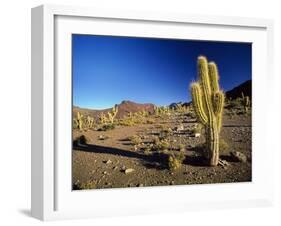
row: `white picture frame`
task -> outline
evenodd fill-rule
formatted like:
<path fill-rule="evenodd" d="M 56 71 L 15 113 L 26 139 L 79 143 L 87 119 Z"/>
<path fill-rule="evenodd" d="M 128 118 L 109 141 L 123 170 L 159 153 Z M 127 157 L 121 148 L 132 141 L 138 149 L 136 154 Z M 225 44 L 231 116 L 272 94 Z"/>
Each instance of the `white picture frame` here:
<path fill-rule="evenodd" d="M 273 179 L 267 176 L 273 171 L 272 161 L 273 151 L 269 147 L 265 135 L 267 131 L 266 120 L 271 102 L 265 101 L 266 96 L 262 94 L 271 92 L 272 77 L 273 41 L 273 24 L 272 20 L 234 17 L 208 16 L 156 13 L 93 9 L 89 8 L 51 5 L 44 5 L 32 9 L 32 187 L 32 201 L 31 212 L 33 217 L 43 220 L 49 220 L 94 217 L 181 211 L 202 209 L 219 208 L 249 207 L 271 205 L 273 201 Z M 71 57 L 69 33 L 93 33 L 148 37 L 167 37 L 232 41 L 251 41 L 253 45 L 253 167 L 253 181 L 248 183 L 199 185 L 189 185 L 162 187 L 130 188 L 84 191 L 72 192 L 69 179 L 71 173 L 70 158 L 71 149 L 68 141 L 71 131 L 70 117 L 71 113 L 70 98 L 71 100 L 71 73 L 70 69 Z M 106 206 L 109 201 L 119 205 Z M 66 128 L 65 134 L 61 134 L 61 127 Z M 189 36 L 183 31 L 189 27 Z"/>

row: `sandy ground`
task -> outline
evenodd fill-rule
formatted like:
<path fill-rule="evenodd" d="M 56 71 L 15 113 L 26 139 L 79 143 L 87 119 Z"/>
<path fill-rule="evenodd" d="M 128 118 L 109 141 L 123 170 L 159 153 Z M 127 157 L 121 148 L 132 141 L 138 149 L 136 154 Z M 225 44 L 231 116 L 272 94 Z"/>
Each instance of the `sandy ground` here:
<path fill-rule="evenodd" d="M 117 126 L 115 129 L 107 131 L 98 131 L 90 130 L 81 132 L 77 130 L 73 130 L 73 138 L 83 134 L 89 138 L 88 146 L 74 147 L 73 154 L 73 188 L 78 189 L 81 184 L 90 182 L 92 188 L 109 188 L 151 186 L 176 185 L 193 184 L 220 183 L 242 182 L 251 181 L 251 146 L 252 140 L 251 129 L 251 117 L 243 115 L 235 115 L 232 119 L 225 115 L 223 122 L 223 127 L 221 132 L 221 136 L 229 145 L 229 151 L 239 151 L 247 156 L 247 162 L 235 162 L 230 156 L 228 151 L 221 154 L 220 158 L 227 161 L 230 165 L 226 166 L 207 167 L 203 162 L 197 147 L 204 142 L 205 136 L 195 137 L 188 132 L 194 126 L 195 120 L 187 116 L 175 117 L 168 117 L 164 119 L 157 118 L 155 124 L 149 124 L 137 125 L 129 127 L 123 126 Z M 186 157 L 181 168 L 173 171 L 169 170 L 158 155 L 148 154 L 142 148 L 149 144 L 153 138 L 161 131 L 161 124 L 173 129 L 173 133 L 169 137 L 173 146 L 177 147 L 180 143 L 186 146 L 184 153 Z M 143 144 L 136 149 L 127 138 L 133 135 L 139 135 L 142 139 Z M 184 126 L 184 130 L 179 132 L 174 129 L 181 124 Z M 108 139 L 102 140 L 98 139 L 100 135 L 109 137 Z M 125 173 L 125 169 L 134 169 L 129 173 Z"/>

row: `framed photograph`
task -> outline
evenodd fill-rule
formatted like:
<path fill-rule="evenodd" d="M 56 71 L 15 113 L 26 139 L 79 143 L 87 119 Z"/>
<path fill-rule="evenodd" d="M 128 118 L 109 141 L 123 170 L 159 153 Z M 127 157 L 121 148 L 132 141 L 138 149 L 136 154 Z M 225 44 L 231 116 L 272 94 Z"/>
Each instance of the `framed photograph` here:
<path fill-rule="evenodd" d="M 261 19 L 171 14 L 163 14 L 148 12 L 115 11 L 63 6 L 44 5 L 32 9 L 32 216 L 44 220 L 48 220 L 183 211 L 201 209 L 249 207 L 271 205 L 273 200 L 272 167 L 272 153 L 266 139 L 268 110 L 271 104 L 267 97 L 271 90 L 273 21 Z"/>

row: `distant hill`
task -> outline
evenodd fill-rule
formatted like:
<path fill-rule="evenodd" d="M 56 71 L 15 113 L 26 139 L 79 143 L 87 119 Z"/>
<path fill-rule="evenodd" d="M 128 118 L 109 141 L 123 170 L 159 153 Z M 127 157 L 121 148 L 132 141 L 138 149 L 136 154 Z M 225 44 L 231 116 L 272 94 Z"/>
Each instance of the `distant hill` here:
<path fill-rule="evenodd" d="M 129 112 L 135 113 L 133 112 L 138 112 L 144 110 L 153 113 L 155 105 L 151 103 L 142 104 L 133 102 L 134 101 L 124 100 L 126 101 L 122 101 L 119 105 L 117 103 L 118 111 L 116 118 L 122 118 L 127 115 L 128 115 Z M 229 98 L 236 99 L 237 97 L 241 97 L 241 93 L 243 92 L 245 96 L 249 96 L 251 99 L 252 95 L 252 82 L 253 81 L 249 80 L 245 82 L 230 90 L 226 92 L 226 97 Z M 97 119 L 102 112 L 106 114 L 107 114 L 107 112 L 111 111 L 112 108 L 105 109 L 101 110 L 98 110 L 82 108 L 75 106 L 73 108 L 73 113 L 75 117 L 78 111 L 84 115 L 84 116 L 88 116 L 88 115 Z M 183 103 L 182 102 L 178 102 L 178 103 L 173 103 L 168 106 L 171 108 L 175 107 L 178 104 L 180 104 L 184 106 L 189 106 L 191 102 L 187 102 Z"/>
<path fill-rule="evenodd" d="M 152 113 L 154 110 L 154 104 L 146 103 L 148 104 L 141 104 L 126 100 L 127 101 L 123 101 L 119 104 L 117 104 L 118 110 L 118 112 L 116 118 L 122 118 L 127 115 L 128 115 L 129 112 L 133 112 L 131 113 L 138 112 L 144 110 Z M 89 109 L 81 108 L 74 106 L 73 109 L 73 114 L 76 115 L 78 111 L 84 115 L 84 116 L 88 116 L 88 115 L 97 119 L 102 112 L 106 114 L 107 112 L 111 111 L 112 108 L 111 108 L 100 110 Z"/>
<path fill-rule="evenodd" d="M 237 97 L 241 97 L 242 93 L 242 91 L 245 96 L 250 96 L 248 97 L 252 98 L 252 80 L 248 80 L 241 84 L 226 92 L 226 96 L 227 98 L 236 99 Z"/>

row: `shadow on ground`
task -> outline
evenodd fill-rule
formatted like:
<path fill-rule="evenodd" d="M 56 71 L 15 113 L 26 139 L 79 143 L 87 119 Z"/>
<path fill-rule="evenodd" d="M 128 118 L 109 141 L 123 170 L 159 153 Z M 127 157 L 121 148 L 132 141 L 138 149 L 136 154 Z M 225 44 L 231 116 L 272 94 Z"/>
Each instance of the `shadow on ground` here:
<path fill-rule="evenodd" d="M 139 159 L 143 161 L 142 163 L 145 167 L 150 168 L 154 168 L 160 170 L 167 169 L 168 155 L 164 153 L 155 152 L 155 153 L 150 154 L 146 154 L 129 151 L 117 148 L 108 147 L 104 146 L 89 144 L 85 145 L 74 145 L 73 148 L 76 151 L 82 151 L 86 152 L 104 154 L 108 154 L 126 157 L 131 158 Z M 183 163 L 188 165 L 197 166 L 206 166 L 204 158 L 200 155 L 192 156 L 187 155 L 186 159 Z M 194 147 L 193 151 L 200 153 L 203 150 Z"/>

